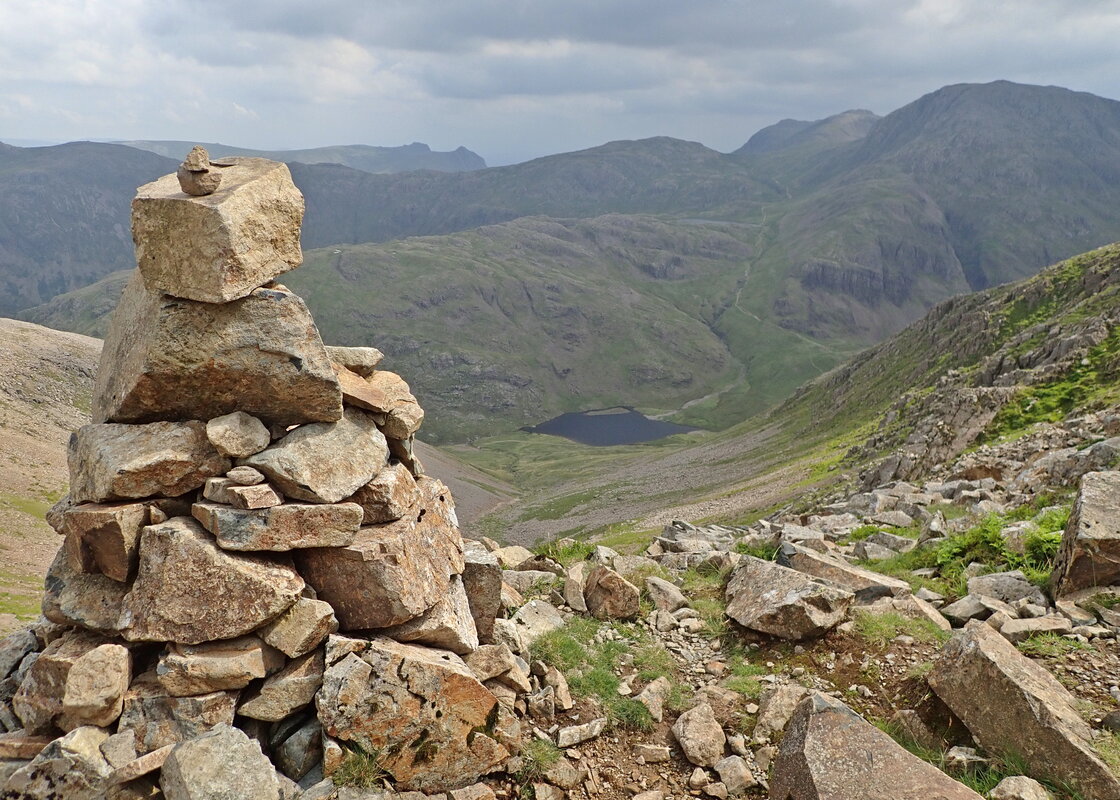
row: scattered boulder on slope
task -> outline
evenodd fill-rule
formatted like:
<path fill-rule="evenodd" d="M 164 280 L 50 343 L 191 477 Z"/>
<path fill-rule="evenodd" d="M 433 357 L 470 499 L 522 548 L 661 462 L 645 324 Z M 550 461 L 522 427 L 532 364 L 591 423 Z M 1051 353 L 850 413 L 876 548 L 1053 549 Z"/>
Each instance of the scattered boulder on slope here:
<path fill-rule="evenodd" d="M 855 598 L 851 592 L 817 582 L 798 571 L 750 556 L 744 556 L 732 573 L 726 589 L 728 617 L 747 628 L 781 638 L 796 641 L 823 634 L 844 620 Z"/>

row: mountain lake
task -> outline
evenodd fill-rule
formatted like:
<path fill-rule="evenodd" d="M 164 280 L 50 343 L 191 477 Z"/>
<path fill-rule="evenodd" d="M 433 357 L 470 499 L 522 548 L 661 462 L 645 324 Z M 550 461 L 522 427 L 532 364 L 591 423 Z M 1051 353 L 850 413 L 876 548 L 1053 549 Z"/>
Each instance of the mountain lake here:
<path fill-rule="evenodd" d="M 632 444 L 656 440 L 676 434 L 699 430 L 694 427 L 652 419 L 629 407 L 612 407 L 612 408 L 566 413 L 535 426 L 521 428 L 529 432 L 560 436 L 584 444 L 595 446 L 606 446 Z"/>

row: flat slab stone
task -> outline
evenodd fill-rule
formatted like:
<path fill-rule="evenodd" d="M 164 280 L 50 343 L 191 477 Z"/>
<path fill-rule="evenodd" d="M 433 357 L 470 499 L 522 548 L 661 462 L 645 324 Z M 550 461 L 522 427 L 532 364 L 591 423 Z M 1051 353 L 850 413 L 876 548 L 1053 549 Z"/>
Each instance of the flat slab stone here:
<path fill-rule="evenodd" d="M 108 796 L 111 767 L 99 750 L 100 745 L 108 738 L 108 732 L 96 727 L 85 725 L 51 742 L 30 762 L 13 773 L 2 787 L 4 800 L 102 800 Z"/>
<path fill-rule="evenodd" d="M 425 415 L 403 378 L 392 372 L 379 370 L 371 372 L 364 378 L 342 367 L 336 370 L 345 400 L 349 404 L 383 415 L 382 429 L 387 437 L 404 440 L 411 436 L 419 429 Z"/>
<path fill-rule="evenodd" d="M 361 487 L 369 483 L 387 464 L 389 452 L 385 438 L 370 415 L 357 409 L 347 408 L 339 421 L 302 425 L 263 451 L 245 460 L 245 464 L 262 472 L 289 498 L 314 503 L 337 503 L 351 496 Z"/>
<path fill-rule="evenodd" d="M 368 377 L 383 360 L 384 354 L 378 349 L 373 347 L 337 346 L 328 345 L 326 349 L 329 356 L 334 363 L 362 377 Z"/>
<path fill-rule="evenodd" d="M 311 703 L 323 681 L 324 657 L 322 650 L 316 650 L 292 661 L 280 671 L 265 680 L 256 692 L 244 699 L 238 708 L 238 715 L 270 722 L 278 722 Z"/>
<path fill-rule="evenodd" d="M 318 547 L 342 547 L 352 543 L 359 529 L 363 513 L 361 507 L 353 503 L 331 504 L 288 504 L 253 510 L 238 509 L 216 503 L 200 502 L 193 505 L 192 516 L 214 535 L 219 546 L 226 550 L 243 551 L 286 551 L 299 548 Z"/>
<path fill-rule="evenodd" d="M 501 707 L 493 693 L 479 682 L 459 656 L 446 651 L 400 643 L 379 636 L 369 641 L 333 636 L 327 644 L 327 672 L 316 702 L 325 734 L 341 741 L 354 743 L 368 751 L 382 753 L 381 764 L 392 776 L 398 789 L 436 792 L 465 787 L 505 763 L 520 735 L 520 726 L 512 714 Z"/>
<path fill-rule="evenodd" d="M 347 547 L 303 549 L 294 552 L 300 572 L 322 600 L 334 607 L 341 630 L 364 630 L 398 625 L 420 616 L 448 594 L 451 575 L 461 574 L 464 568 L 462 545 L 450 492 L 444 484 L 434 479 L 423 478 L 418 481 L 420 499 L 409 514 L 395 522 L 361 528 L 354 542 Z"/>
<path fill-rule="evenodd" d="M 148 287 L 173 296 L 217 304 L 233 301 L 302 263 L 300 232 L 304 209 L 303 197 L 293 183 L 287 165 L 264 158 L 228 158 L 210 168 L 222 176 L 218 190 L 202 197 L 184 194 L 174 173 L 140 187 L 132 203 L 132 231 L 139 271 Z"/>
<path fill-rule="evenodd" d="M 240 300 L 220 305 L 169 297 L 146 289 L 138 274 L 127 285 L 111 321 L 103 349 L 93 399 L 93 421 L 140 422 L 181 419 L 208 420 L 241 410 L 269 424 L 293 424 L 338 420 L 342 412 L 341 390 L 309 311 L 299 296 L 280 288 L 259 288 Z"/>
<path fill-rule="evenodd" d="M 71 435 L 68 450 L 71 501 L 76 504 L 144 498 L 159 495 L 175 497 L 200 488 L 207 478 L 224 474 L 232 463 L 216 451 L 206 436 L 204 422 L 191 420 L 184 422 L 158 422 L 134 425 L 120 424 L 92 424 L 81 427 Z"/>
<path fill-rule="evenodd" d="M 909 753 L 885 733 L 863 719 L 840 701 L 814 692 L 798 705 L 785 732 L 772 773 L 770 797 L 802 800 L 832 800 L 842 798 L 858 798 L 864 800 L 982 800 L 981 796 L 930 764 Z"/>
<path fill-rule="evenodd" d="M 973 621 L 949 640 L 927 678 L 930 687 L 969 730 L 978 745 L 989 753 L 1010 755 L 1022 760 L 1032 777 L 1076 785 L 1087 797 L 1120 797 L 1120 782 L 1091 747 L 1092 730 L 1074 709 L 1075 698 L 1046 669 L 1023 655 L 995 629 L 984 623 Z"/>
<path fill-rule="evenodd" d="M 805 574 L 824 580 L 833 585 L 854 593 L 857 603 L 868 603 L 880 597 L 893 596 L 911 593 L 911 587 L 906 581 L 877 573 L 810 550 L 791 543 L 784 543 L 780 549 L 778 563 Z"/>
<path fill-rule="evenodd" d="M 282 668 L 285 660 L 280 652 L 268 646 L 258 636 L 246 636 L 236 639 L 193 645 L 170 644 L 160 657 L 156 667 L 156 678 L 165 691 L 172 696 L 186 696 L 207 694 L 212 692 L 243 688 L 256 679 L 264 678 Z"/>
<path fill-rule="evenodd" d="M 763 633 L 794 641 L 825 633 L 844 619 L 854 599 L 854 594 L 840 588 L 824 585 L 795 570 L 749 556 L 744 556 L 731 575 L 726 591 L 728 616 L 745 627 Z"/>
<path fill-rule="evenodd" d="M 243 636 L 277 617 L 294 603 L 305 583 L 290 565 L 260 556 L 229 553 L 219 548 L 212 537 L 193 518 L 177 517 L 158 525 L 147 526 L 142 534 L 139 570 L 132 589 L 122 603 L 121 627 L 123 636 L 130 641 L 168 641 L 191 644 Z"/>

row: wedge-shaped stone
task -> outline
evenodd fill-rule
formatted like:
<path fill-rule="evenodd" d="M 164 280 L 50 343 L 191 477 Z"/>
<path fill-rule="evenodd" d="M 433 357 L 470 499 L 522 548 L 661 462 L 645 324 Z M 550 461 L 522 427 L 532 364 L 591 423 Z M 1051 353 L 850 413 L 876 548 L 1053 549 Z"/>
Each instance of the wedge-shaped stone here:
<path fill-rule="evenodd" d="M 1120 583 L 1120 472 L 1090 472 L 1082 476 L 1080 489 L 1064 532 L 1056 566 L 1053 572 L 1053 584 L 1058 595 L 1064 595 L 1091 587 Z"/>
<path fill-rule="evenodd" d="M 238 713 L 249 718 L 272 722 L 276 722 L 283 719 L 312 702 L 323 680 L 324 660 L 323 650 L 316 650 L 290 662 L 285 668 L 268 678 L 260 688 L 239 706 Z"/>
<path fill-rule="evenodd" d="M 105 643 L 84 654 L 75 661 L 67 676 L 65 689 L 62 700 L 62 714 L 58 721 L 59 727 L 68 731 L 86 725 L 109 727 L 119 718 L 123 707 L 123 698 L 132 677 L 132 658 L 128 650 L 119 644 Z"/>
<path fill-rule="evenodd" d="M 207 479 L 203 492 L 204 499 L 230 506 L 236 509 L 263 509 L 281 505 L 284 498 L 268 483 L 259 483 L 251 485 L 242 485 L 236 483 L 228 477 Z M 249 467 L 244 467 L 248 470 L 256 471 Z"/>
<path fill-rule="evenodd" d="M 397 439 L 407 439 L 419 429 L 424 417 L 424 412 L 410 391 L 408 384 L 397 374 L 387 371 L 373 371 L 364 378 L 340 366 L 337 370 L 345 401 L 349 404 L 383 415 L 385 419 L 382 428 L 386 436 Z"/>
<path fill-rule="evenodd" d="M 259 556 L 233 554 L 218 547 L 213 539 L 193 518 L 177 517 L 158 525 L 147 526 L 142 534 L 139 570 L 132 589 L 122 603 L 121 625 L 123 636 L 132 641 L 168 641 L 191 644 L 243 636 L 277 617 L 293 604 L 304 587 L 304 582 L 289 564 Z"/>
<path fill-rule="evenodd" d="M 347 501 L 359 504 L 362 508 L 364 513 L 362 524 L 369 525 L 395 521 L 405 515 L 417 503 L 418 495 L 415 479 L 406 467 L 400 463 L 393 463 L 379 471 L 369 483 L 359 488 Z"/>
<path fill-rule="evenodd" d="M 141 529 L 149 523 L 148 504 L 142 503 L 106 504 L 91 503 L 71 507 L 63 514 L 63 526 L 69 541 L 80 550 L 79 563 L 92 562 L 93 570 L 120 582 L 127 581 L 135 569 Z"/>
<path fill-rule="evenodd" d="M 778 563 L 805 574 L 826 581 L 830 584 L 852 592 L 859 603 L 868 603 L 880 597 L 909 594 L 912 588 L 906 581 L 877 573 L 791 543 L 784 543 L 779 552 Z"/>
<path fill-rule="evenodd" d="M 184 195 L 174 173 L 140 187 L 132 203 L 132 231 L 138 267 L 147 285 L 166 294 L 214 304 L 229 303 L 301 264 L 300 231 L 305 203 L 285 164 L 260 158 L 231 158 L 212 168 L 222 177 L 218 190 L 205 196 Z"/>
<path fill-rule="evenodd" d="M 726 591 L 728 616 L 745 627 L 763 633 L 794 641 L 825 633 L 844 619 L 855 597 L 848 591 L 820 583 L 800 572 L 749 556 L 744 556 L 731 575 Z"/>
<path fill-rule="evenodd" d="M 63 701 L 70 672 L 79 659 L 108 641 L 103 637 L 87 631 L 73 630 L 66 633 L 48 644 L 27 671 L 12 699 L 13 710 L 27 732 L 33 734 L 50 732 L 63 710 Z"/>
<path fill-rule="evenodd" d="M 318 547 L 341 547 L 352 543 L 359 529 L 362 518 L 362 508 L 354 503 L 330 504 L 287 504 L 256 510 L 237 509 L 214 503 L 203 502 L 194 504 L 191 515 L 217 538 L 217 544 L 225 550 L 246 551 L 285 551 L 299 548 Z"/>
<path fill-rule="evenodd" d="M 158 682 L 155 672 L 151 671 L 137 677 L 126 692 L 119 727 L 120 732 L 134 731 L 138 754 L 149 753 L 167 745 L 189 740 L 222 723 L 233 724 L 237 698 L 237 691 L 220 691 L 196 696 L 176 697 L 169 695 Z"/>
<path fill-rule="evenodd" d="M 355 541 L 348 547 L 298 550 L 294 554 L 301 574 L 316 591 L 318 598 L 327 602 L 334 608 L 342 631 L 391 627 L 420 616 L 449 592 L 451 576 L 463 573 L 464 563 L 461 538 L 456 524 L 450 491 L 438 480 L 424 478 L 418 481 L 420 499 L 409 514 L 396 522 L 361 528 Z"/>
<path fill-rule="evenodd" d="M 50 743 L 29 763 L 14 773 L 0 789 L 0 798 L 7 800 L 103 800 L 109 796 L 112 768 L 100 751 L 100 746 L 109 736 L 108 732 L 96 727 L 86 726 L 77 729 Z"/>
<path fill-rule="evenodd" d="M 75 504 L 144 498 L 156 495 L 177 496 L 201 487 L 207 478 L 224 474 L 230 467 L 230 461 L 217 452 L 206 437 L 204 423 L 192 420 L 185 422 L 158 422 L 140 425 L 112 424 L 94 424 L 83 426 L 71 435 L 68 451 L 71 499 Z"/>
<path fill-rule="evenodd" d="M 503 764 L 516 746 L 520 731 L 515 717 L 499 705 L 497 698 L 476 679 L 461 658 L 450 652 L 399 643 L 380 636 L 369 641 L 331 637 L 327 646 L 328 668 L 316 702 L 325 734 L 382 754 L 381 764 L 393 777 L 398 788 L 434 792 L 466 786 Z"/>
<path fill-rule="evenodd" d="M 195 645 L 171 644 L 160 657 L 156 667 L 156 676 L 161 686 L 172 696 L 200 695 L 216 691 L 245 688 L 252 680 L 264 678 L 282 668 L 285 660 L 280 652 L 268 646 L 258 636 L 247 636 L 236 639 Z"/>
<path fill-rule="evenodd" d="M 261 750 L 260 744 L 252 739 L 239 729 L 226 725 L 220 725 L 194 739 L 176 745 L 163 765 L 160 782 L 161 790 L 168 800 L 223 800 L 227 798 L 241 800 L 281 800 L 275 769 Z"/>
<path fill-rule="evenodd" d="M 383 630 L 383 634 L 398 641 L 417 643 L 448 650 L 462 656 L 474 651 L 479 645 L 478 636 L 461 575 L 452 575 L 447 593 L 421 616 L 397 626 Z"/>
<path fill-rule="evenodd" d="M 241 410 L 268 423 L 291 424 L 337 420 L 341 415 L 341 392 L 311 316 L 301 298 L 281 288 L 262 288 L 235 302 L 218 305 L 168 297 L 146 289 L 136 275 L 126 287 L 110 325 L 102 354 L 94 394 L 93 415 L 94 421 L 139 422 L 181 419 L 207 420 Z"/>
<path fill-rule="evenodd" d="M 932 689 L 968 729 L 979 746 L 989 753 L 1011 756 L 1021 760 L 1031 777 L 1074 785 L 1087 797 L 1120 797 L 1120 782 L 1090 746 L 1092 732 L 1074 708 L 1075 699 L 1045 668 L 1027 658 L 990 625 L 973 621 L 949 640 L 927 679 Z"/>
<path fill-rule="evenodd" d="M 302 425 L 265 450 L 245 460 L 246 464 L 264 473 L 286 497 L 313 503 L 338 503 L 371 481 L 378 472 L 386 466 L 388 457 L 387 443 L 370 414 L 349 407 L 338 422 Z"/>
<path fill-rule="evenodd" d="M 71 563 L 64 549 L 60 549 L 48 570 L 45 580 L 45 591 L 42 603 L 43 614 L 49 621 L 62 625 L 74 625 L 107 633 L 119 632 L 122 606 L 125 597 L 130 590 L 130 586 L 100 574 L 90 574 L 78 572 Z"/>
<path fill-rule="evenodd" d="M 799 704 L 786 730 L 772 773 L 770 797 L 786 800 L 838 800 L 843 797 L 866 800 L 982 800 L 981 796 L 926 762 L 909 753 L 885 733 L 863 719 L 840 701 L 815 692 Z"/>
<path fill-rule="evenodd" d="M 588 575 L 584 590 L 585 603 L 589 612 L 598 619 L 632 619 L 638 615 L 640 594 L 638 588 L 624 579 L 617 572 L 603 565 L 596 565 Z"/>
<path fill-rule="evenodd" d="M 282 652 L 290 658 L 295 658 L 309 652 L 323 642 L 329 634 L 336 632 L 338 628 L 338 622 L 329 603 L 300 596 L 289 609 L 258 632 L 266 643 Z"/>

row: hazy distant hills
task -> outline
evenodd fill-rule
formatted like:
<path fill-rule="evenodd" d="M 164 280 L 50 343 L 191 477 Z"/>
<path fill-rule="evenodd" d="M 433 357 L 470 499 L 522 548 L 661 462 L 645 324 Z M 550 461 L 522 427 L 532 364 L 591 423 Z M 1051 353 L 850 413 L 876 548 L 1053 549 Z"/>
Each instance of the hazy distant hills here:
<path fill-rule="evenodd" d="M 453 173 L 424 171 L 380 175 L 337 164 L 291 163 L 293 176 L 308 201 L 304 235 L 308 265 L 284 280 L 305 293 L 337 342 L 376 344 L 398 359 L 447 435 L 501 429 L 562 411 L 615 401 L 669 411 L 697 398 L 678 419 L 712 427 L 723 427 L 784 398 L 795 386 L 902 328 L 944 298 L 1033 274 L 1044 265 L 1120 238 L 1120 103 L 1065 89 L 998 83 L 944 87 L 882 118 L 852 110 L 815 122 L 784 121 L 761 131 L 731 155 L 665 137 L 605 145 L 510 166 Z M 92 227 L 86 203 L 66 201 L 64 191 L 43 199 L 45 215 L 0 193 L 3 252 L 24 253 L 20 262 L 0 258 L 0 285 L 26 285 L 26 263 L 74 288 L 129 262 L 126 199 L 122 199 L 120 254 L 91 258 L 81 231 Z M 94 332 L 120 278 L 23 313 L 36 322 Z M 12 220 L 53 218 L 54 251 L 32 263 L 40 244 Z M 9 302 L 18 309 L 52 296 L 50 282 Z M 116 173 L 169 172 L 171 160 L 118 167 Z M 65 160 L 49 178 L 60 189 L 67 182 Z M 104 193 L 132 196 L 124 178 Z"/>
<path fill-rule="evenodd" d="M 217 143 L 159 140 L 132 140 L 118 143 L 181 161 L 187 152 L 197 144 L 202 144 L 211 156 L 217 158 L 236 155 L 262 157 L 289 163 L 296 162 L 311 164 L 340 164 L 371 173 L 393 173 L 425 169 L 447 172 L 457 172 L 486 168 L 486 163 L 482 157 L 464 147 L 460 147 L 453 151 L 434 151 L 426 144 L 417 142 L 399 147 L 383 147 L 364 145 L 345 145 L 293 150 L 260 150 Z"/>

